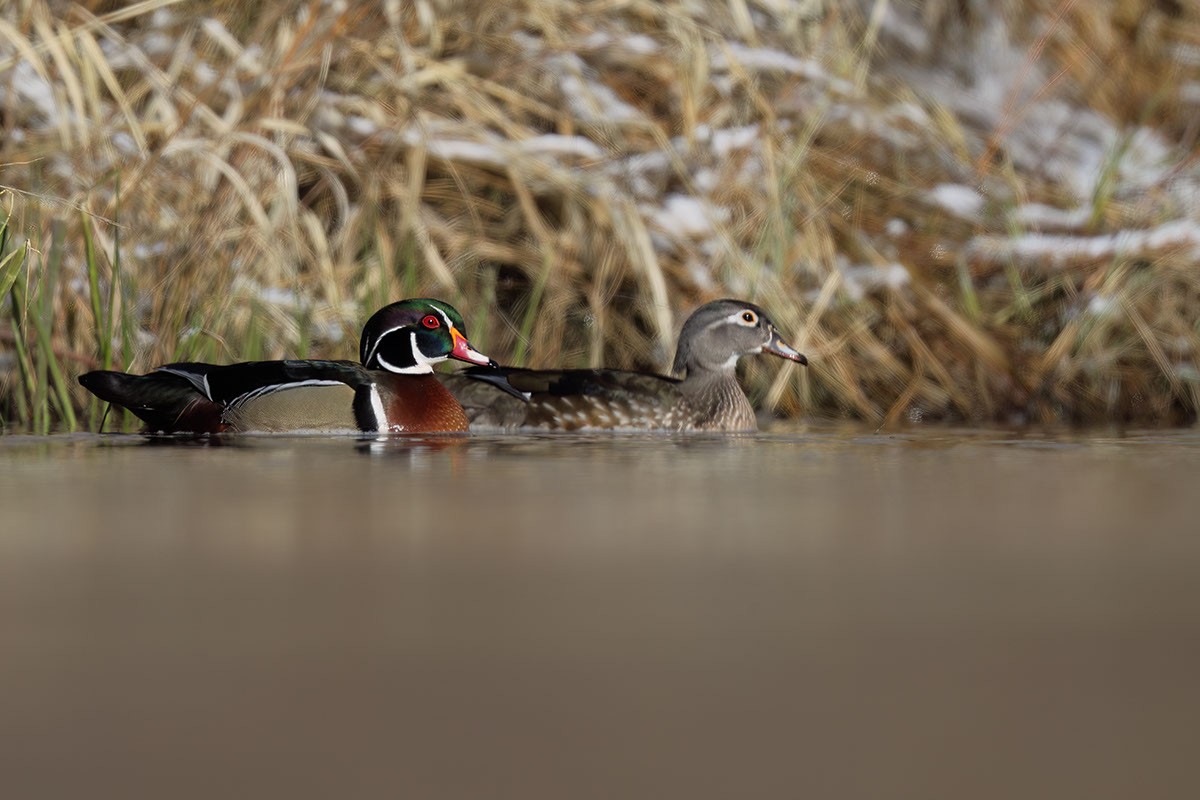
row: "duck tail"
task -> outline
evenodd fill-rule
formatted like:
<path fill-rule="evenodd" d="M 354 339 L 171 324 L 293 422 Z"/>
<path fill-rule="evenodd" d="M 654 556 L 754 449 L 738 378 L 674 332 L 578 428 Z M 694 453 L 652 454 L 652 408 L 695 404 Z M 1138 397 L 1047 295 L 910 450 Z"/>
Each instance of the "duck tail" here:
<path fill-rule="evenodd" d="M 169 372 L 157 371 L 144 375 L 137 375 L 114 371 L 99 370 L 86 373 L 79 377 L 79 383 L 102 400 L 129 410 L 144 422 L 148 431 L 171 433 L 181 432 L 202 433 L 215 433 L 225 429 L 221 419 L 221 406 L 211 400 L 186 378 Z"/>

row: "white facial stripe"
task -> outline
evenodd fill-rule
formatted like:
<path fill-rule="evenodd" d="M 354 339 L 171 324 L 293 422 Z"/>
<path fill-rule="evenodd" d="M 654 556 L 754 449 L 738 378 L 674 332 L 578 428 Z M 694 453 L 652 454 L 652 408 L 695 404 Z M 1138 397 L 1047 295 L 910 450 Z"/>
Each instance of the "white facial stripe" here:
<path fill-rule="evenodd" d="M 428 357 L 417 346 L 417 331 L 410 332 L 410 344 L 415 366 L 402 368 L 390 363 L 376 354 L 383 339 L 388 335 L 401 330 L 407 326 L 396 326 L 382 332 L 374 341 L 362 364 L 367 364 L 374 358 L 378 359 L 379 364 L 389 371 L 402 374 L 422 374 L 432 372 L 431 365 L 447 360 L 447 356 Z M 444 320 L 448 330 L 454 326 L 446 314 L 434 306 L 434 310 Z"/>
<path fill-rule="evenodd" d="M 414 360 L 417 365 L 424 365 L 431 371 L 430 365 L 446 360 L 446 356 L 442 356 L 430 357 L 424 354 L 417 346 L 417 332 L 415 331 L 410 334 L 411 348 Z"/>
<path fill-rule="evenodd" d="M 436 306 L 432 307 L 443 320 L 448 330 L 454 327 L 452 322 L 446 313 Z"/>
<path fill-rule="evenodd" d="M 414 363 L 419 364 L 428 363 L 428 360 L 420 350 L 417 345 L 417 334 L 415 331 L 410 334 L 410 345 Z"/>
<path fill-rule="evenodd" d="M 378 364 L 386 370 L 398 374 L 425 374 L 432 373 L 432 367 L 427 363 L 418 363 L 409 367 L 402 367 L 391 364 L 382 357 L 377 357 Z"/>
<path fill-rule="evenodd" d="M 384 337 L 389 334 L 401 330 L 404 326 L 397 326 L 386 330 L 379 334 L 374 340 L 371 347 L 361 362 L 365 365 L 371 361 L 371 359 L 375 354 Z"/>

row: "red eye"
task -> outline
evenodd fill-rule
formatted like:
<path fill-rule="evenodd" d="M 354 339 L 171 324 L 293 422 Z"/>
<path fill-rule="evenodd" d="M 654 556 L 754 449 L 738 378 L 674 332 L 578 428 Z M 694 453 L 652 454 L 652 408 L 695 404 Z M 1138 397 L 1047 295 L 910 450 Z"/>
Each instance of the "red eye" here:
<path fill-rule="evenodd" d="M 439 318 L 432 314 L 430 315 L 426 315 L 421 321 L 423 326 L 429 329 L 437 329 L 441 324 Z"/>

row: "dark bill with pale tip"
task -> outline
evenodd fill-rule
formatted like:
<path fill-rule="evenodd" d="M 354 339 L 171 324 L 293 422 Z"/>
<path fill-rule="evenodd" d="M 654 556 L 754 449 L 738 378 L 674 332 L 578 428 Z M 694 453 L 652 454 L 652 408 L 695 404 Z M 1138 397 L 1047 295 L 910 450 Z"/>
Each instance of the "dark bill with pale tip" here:
<path fill-rule="evenodd" d="M 776 331 L 772 330 L 770 339 L 763 347 L 763 352 L 770 353 L 799 363 L 803 365 L 807 366 L 808 362 L 806 357 L 797 351 L 784 341 L 782 339 Z"/>

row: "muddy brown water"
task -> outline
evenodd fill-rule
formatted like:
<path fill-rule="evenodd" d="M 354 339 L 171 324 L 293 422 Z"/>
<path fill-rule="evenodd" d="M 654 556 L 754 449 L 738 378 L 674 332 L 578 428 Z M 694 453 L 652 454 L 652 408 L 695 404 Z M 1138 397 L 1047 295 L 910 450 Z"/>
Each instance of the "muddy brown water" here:
<path fill-rule="evenodd" d="M 805 429 L 746 437 L 531 437 L 392 440 L 247 437 L 222 446 L 150 444 L 138 436 L 0 437 L 0 779 L 5 797 L 915 798 L 1131 798 L 1195 796 L 1200 708 L 1200 438 L 1196 431 L 1070 434 L 919 429 L 892 435 L 845 429 Z"/>

